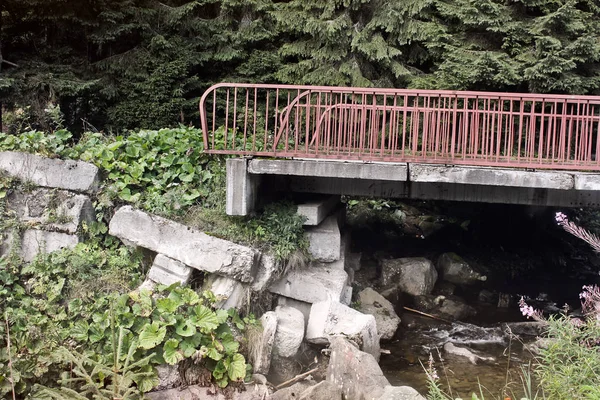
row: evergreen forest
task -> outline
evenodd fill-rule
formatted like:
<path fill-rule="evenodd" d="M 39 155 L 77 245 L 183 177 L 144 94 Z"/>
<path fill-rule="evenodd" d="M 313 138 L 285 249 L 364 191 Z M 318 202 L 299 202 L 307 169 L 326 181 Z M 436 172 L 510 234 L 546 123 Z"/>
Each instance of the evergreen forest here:
<path fill-rule="evenodd" d="M 52 111 L 60 111 L 65 127 L 75 132 L 94 130 L 116 132 L 134 128 L 153 129 L 181 124 L 198 124 L 197 103 L 202 92 L 212 84 L 221 81 L 439 89 L 588 94 L 600 94 L 600 6 L 597 0 L 174 0 L 5 0 L 0 3 L 0 98 L 4 115 L 4 130 L 49 129 Z"/>

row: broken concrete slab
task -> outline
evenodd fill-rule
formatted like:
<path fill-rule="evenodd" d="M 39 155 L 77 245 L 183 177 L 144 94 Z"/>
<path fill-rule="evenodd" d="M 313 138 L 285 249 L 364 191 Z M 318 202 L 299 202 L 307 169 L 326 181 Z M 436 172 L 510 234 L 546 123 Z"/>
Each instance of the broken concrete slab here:
<path fill-rule="evenodd" d="M 281 357 L 291 357 L 295 356 L 301 344 L 304 337 L 304 331 L 305 325 L 304 316 L 302 312 L 292 307 L 284 306 L 279 306 L 274 310 L 278 320 L 273 349 L 276 354 Z"/>
<path fill-rule="evenodd" d="M 148 275 L 148 278 L 157 283 L 167 285 L 171 285 L 175 283 L 179 283 L 184 286 L 189 280 L 192 274 L 193 269 L 177 260 L 168 257 L 162 254 L 157 254 Z"/>
<path fill-rule="evenodd" d="M 344 305 L 349 306 L 351 303 L 352 296 L 353 290 L 352 286 L 345 286 L 342 296 L 340 300 L 340 303 Z"/>
<path fill-rule="evenodd" d="M 63 189 L 79 192 L 93 192 L 97 191 L 99 184 L 99 175 L 98 168 L 94 165 L 83 161 L 52 159 L 32 154 L 6 151 L 0 153 L 0 171 L 4 171 L 10 176 L 14 177 L 24 182 L 28 182 L 38 186 Z"/>
<path fill-rule="evenodd" d="M 229 241 L 213 237 L 176 222 L 135 209 L 130 206 L 124 206 L 119 209 L 110 221 L 109 230 L 110 234 L 132 243 L 180 261 L 189 266 L 200 270 L 225 276 L 244 282 L 252 282 L 259 254 L 255 249 L 239 245 Z"/>
<path fill-rule="evenodd" d="M 315 303 L 329 299 L 340 300 L 347 280 L 347 272 L 334 268 L 324 266 L 316 268 L 307 268 L 289 271 L 289 273 L 272 284 L 269 288 L 270 292 L 278 294 L 298 300 L 310 303 Z"/>
<path fill-rule="evenodd" d="M 314 227 L 310 227 L 306 229 L 306 235 L 309 241 L 309 252 L 315 260 L 323 262 L 331 262 L 339 260 L 341 256 L 341 235 L 337 216 L 333 215 L 328 217 L 320 224 Z"/>
<path fill-rule="evenodd" d="M 328 300 L 323 302 L 316 303 L 312 306 L 306 333 L 306 340 L 311 343 L 324 345 L 328 343 L 332 337 L 339 335 L 343 335 L 352 340 L 360 346 L 361 350 L 371 354 L 377 360 L 379 360 L 380 352 L 379 337 L 374 316 L 365 314 L 335 301 Z"/>
<path fill-rule="evenodd" d="M 384 392 L 386 386 L 389 386 L 389 382 L 383 373 L 375 357 L 371 354 L 360 350 L 350 341 L 346 338 L 341 336 L 331 337 L 330 343 L 331 353 L 327 373 L 327 380 L 340 387 L 346 399 L 379 399 Z"/>
<path fill-rule="evenodd" d="M 249 344 L 251 351 L 249 352 L 250 360 L 254 368 L 254 373 L 267 374 L 270 368 L 272 351 L 278 322 L 277 320 L 277 316 L 274 311 L 269 311 L 261 316 L 260 321 L 262 329 L 259 335 L 252 335 L 250 339 L 252 341 Z"/>
<path fill-rule="evenodd" d="M 248 296 L 248 286 L 234 279 L 214 274 L 209 274 L 205 279 L 203 286 L 203 290 L 209 290 L 219 299 L 214 305 L 214 307 L 222 309 L 229 309 L 231 308 L 240 309 L 247 304 Z"/>
<path fill-rule="evenodd" d="M 30 262 L 40 253 L 49 253 L 67 248 L 74 248 L 79 242 L 79 236 L 58 232 L 51 232 L 34 229 L 29 229 L 24 231 L 21 240 L 21 256 L 25 262 Z"/>
<path fill-rule="evenodd" d="M 275 259 L 275 257 L 269 254 L 262 254 L 260 258 L 254 279 L 251 285 L 251 289 L 256 292 L 260 292 L 264 290 L 277 279 L 280 268 L 280 262 Z"/>
<path fill-rule="evenodd" d="M 293 299 L 288 297 L 282 296 L 278 296 L 277 305 L 280 306 L 292 307 L 299 311 L 303 314 L 304 318 L 304 329 L 306 329 L 306 324 L 307 326 L 308 322 L 312 305 L 313 304 Z"/>
<path fill-rule="evenodd" d="M 72 234 L 76 233 L 82 222 L 92 222 L 95 218 L 95 212 L 91 202 L 88 196 L 74 193 L 62 190 L 38 188 L 30 191 L 26 191 L 18 189 L 11 192 L 7 197 L 8 210 L 14 211 L 19 220 L 31 226 L 35 226 L 41 229 L 52 231 L 57 231 Z"/>
<path fill-rule="evenodd" d="M 319 200 L 315 200 L 305 203 L 298 204 L 297 213 L 305 218 L 303 225 L 306 226 L 318 226 L 326 217 L 330 215 L 335 208 L 340 204 L 340 196 L 329 196 Z"/>

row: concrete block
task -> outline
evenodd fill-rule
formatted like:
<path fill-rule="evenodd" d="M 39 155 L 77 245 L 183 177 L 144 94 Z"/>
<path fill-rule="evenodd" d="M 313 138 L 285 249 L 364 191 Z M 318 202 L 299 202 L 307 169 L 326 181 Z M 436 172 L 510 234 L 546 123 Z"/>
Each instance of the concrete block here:
<path fill-rule="evenodd" d="M 407 180 L 407 163 L 382 163 L 374 162 L 370 163 L 341 161 L 307 160 L 280 160 L 252 159 L 249 163 L 248 169 L 251 174 L 265 174 L 318 177 L 327 178 L 344 178 L 366 180 L 403 181 Z"/>
<path fill-rule="evenodd" d="M 79 239 L 77 235 L 73 235 L 57 232 L 51 232 L 34 229 L 28 229 L 23 234 L 21 241 L 21 256 L 25 262 L 31 262 L 38 253 L 49 253 L 66 248 L 73 248 L 79 243 Z"/>
<path fill-rule="evenodd" d="M 81 161 L 52 159 L 31 154 L 16 152 L 0 152 L 0 170 L 5 172 L 9 175 L 25 182 L 29 182 L 38 186 L 63 189 L 79 192 L 93 192 L 97 191 L 99 184 L 99 176 L 98 169 L 95 165 Z"/>
<path fill-rule="evenodd" d="M 245 216 L 250 214 L 254 209 L 258 194 L 259 177 L 248 174 L 247 166 L 248 160 L 242 158 L 232 159 L 226 161 L 227 178 L 226 187 L 226 214 L 234 216 Z"/>
<path fill-rule="evenodd" d="M 327 344 L 332 336 L 343 335 L 356 343 L 360 346 L 361 350 L 370 354 L 379 361 L 380 353 L 379 336 L 377 332 L 376 322 L 373 315 L 367 315 L 335 301 L 329 300 L 312 305 L 306 333 L 306 340 L 311 343 L 318 344 Z"/>
<path fill-rule="evenodd" d="M 250 288 L 254 291 L 260 292 L 266 289 L 275 280 L 280 269 L 280 263 L 276 260 L 274 256 L 267 254 L 262 254 L 258 263 L 256 274 Z"/>
<path fill-rule="evenodd" d="M 299 204 L 297 213 L 306 218 L 304 225 L 307 226 L 317 226 L 337 207 L 340 202 L 340 196 L 329 196 L 320 200 L 315 200 L 307 203 Z"/>
<path fill-rule="evenodd" d="M 306 228 L 306 234 L 309 241 L 309 252 L 315 260 L 323 262 L 331 262 L 339 260 L 341 256 L 341 236 L 339 228 L 338 221 L 336 216 L 330 216 L 324 220 L 321 224 L 315 227 Z"/>
<path fill-rule="evenodd" d="M 163 255 L 164 254 L 158 254 L 155 258 L 152 266 L 149 272 L 148 278 L 155 282 L 166 285 L 171 285 L 178 282 L 183 285 L 188 282 L 192 274 L 193 269 L 178 261 Z"/>
<path fill-rule="evenodd" d="M 269 288 L 270 292 L 302 301 L 310 303 L 315 303 L 329 299 L 340 300 L 347 280 L 347 273 L 342 270 L 324 267 L 318 268 L 309 268 L 290 271 L 287 275 L 274 282 Z"/>
<path fill-rule="evenodd" d="M 305 330 L 307 325 L 312 305 L 313 304 L 293 299 L 288 297 L 282 296 L 278 296 L 277 303 L 278 306 L 283 306 L 290 307 L 294 308 L 302 313 L 304 317 L 304 328 Z"/>
<path fill-rule="evenodd" d="M 214 306 L 221 309 L 229 309 L 231 308 L 240 309 L 247 304 L 249 287 L 236 280 L 227 277 L 211 274 L 204 279 L 203 290 L 209 290 L 216 295 L 219 300 Z"/>
<path fill-rule="evenodd" d="M 249 353 L 251 362 L 255 373 L 263 374 L 267 374 L 270 368 L 272 351 L 278 323 L 277 316 L 272 310 L 262 315 L 260 319 L 262 330 L 261 334 L 258 336 L 251 336 L 252 341 L 248 346 L 252 349 Z"/>
<path fill-rule="evenodd" d="M 345 286 L 340 301 L 341 304 L 348 306 L 352 303 L 351 302 L 353 290 L 352 286 Z"/>
<path fill-rule="evenodd" d="M 275 310 L 278 323 L 273 347 L 275 354 L 281 357 L 291 357 L 295 356 L 301 344 L 304 337 L 305 325 L 304 316 L 302 312 L 292 307 L 284 306 L 278 306 Z"/>
<path fill-rule="evenodd" d="M 210 236 L 179 223 L 138 210 L 134 210 L 131 206 L 124 206 L 119 209 L 110 221 L 109 234 L 177 260 L 189 266 L 200 270 L 225 276 L 244 282 L 252 282 L 259 253 L 254 249 L 236 244 L 232 242 Z"/>
<path fill-rule="evenodd" d="M 31 191 L 15 190 L 7 197 L 8 209 L 14 212 L 20 221 L 26 223 L 30 226 L 36 226 L 47 230 L 64 232 L 71 234 L 75 234 L 83 221 L 89 222 L 94 220 L 95 214 L 92 204 L 88 196 L 74 193 L 62 190 L 56 190 L 40 188 Z"/>
<path fill-rule="evenodd" d="M 574 188 L 574 178 L 570 173 L 553 171 L 529 171 L 514 169 L 504 169 L 492 167 L 452 166 L 412 163 L 411 162 L 409 176 L 411 182 L 448 183 L 475 185 L 521 187 L 534 188 L 569 190 Z"/>
<path fill-rule="evenodd" d="M 574 180 L 574 189 L 579 190 L 600 191 L 600 174 L 593 173 L 573 172 Z"/>

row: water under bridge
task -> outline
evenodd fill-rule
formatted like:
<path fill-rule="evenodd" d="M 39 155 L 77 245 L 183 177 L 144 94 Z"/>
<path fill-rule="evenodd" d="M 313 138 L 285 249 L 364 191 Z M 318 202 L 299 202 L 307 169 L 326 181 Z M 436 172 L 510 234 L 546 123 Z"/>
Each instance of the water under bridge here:
<path fill-rule="evenodd" d="M 391 198 L 410 198 L 579 207 L 600 205 L 600 152 L 600 96 L 480 92 L 228 83 L 220 83 L 209 88 L 200 99 L 200 114 L 206 152 L 239 156 L 228 160 L 227 212 L 232 215 L 247 215 L 253 208 L 259 193 L 276 190 L 311 193 L 379 196 Z"/>

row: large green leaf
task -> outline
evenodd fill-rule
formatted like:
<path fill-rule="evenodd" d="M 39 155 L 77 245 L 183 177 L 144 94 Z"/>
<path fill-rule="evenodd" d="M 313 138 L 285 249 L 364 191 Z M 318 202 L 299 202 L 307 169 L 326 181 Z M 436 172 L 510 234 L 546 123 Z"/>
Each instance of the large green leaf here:
<path fill-rule="evenodd" d="M 175 339 L 171 338 L 164 343 L 163 350 L 163 357 L 166 362 L 171 365 L 174 365 L 184 359 L 182 352 L 178 349 L 179 341 Z"/>
<path fill-rule="evenodd" d="M 203 305 L 198 305 L 194 307 L 194 312 L 195 314 L 190 320 L 194 325 L 204 332 L 212 331 L 217 328 L 219 324 L 217 316 L 214 312 L 207 307 Z"/>
<path fill-rule="evenodd" d="M 172 299 L 168 298 L 162 298 L 157 300 L 156 301 L 156 307 L 159 312 L 164 313 L 173 313 L 176 311 L 180 304 L 176 301 Z"/>
<path fill-rule="evenodd" d="M 227 366 L 227 370 L 230 381 L 235 381 L 244 379 L 246 372 L 246 365 L 244 356 L 238 353 L 234 354 Z"/>
<path fill-rule="evenodd" d="M 176 327 L 176 333 L 181 336 L 184 337 L 189 337 L 193 336 L 196 332 L 196 328 L 194 324 L 189 320 L 183 320 L 176 324 L 175 329 Z"/>
<path fill-rule="evenodd" d="M 139 347 L 146 349 L 151 349 L 155 347 L 162 342 L 166 334 L 166 326 L 161 326 L 158 322 L 154 322 L 151 324 L 146 324 L 142 330 L 140 334 L 139 341 Z"/>
<path fill-rule="evenodd" d="M 89 323 L 85 320 L 80 320 L 75 323 L 71 329 L 70 334 L 70 336 L 74 339 L 78 341 L 83 342 L 87 341 L 88 337 Z"/>

